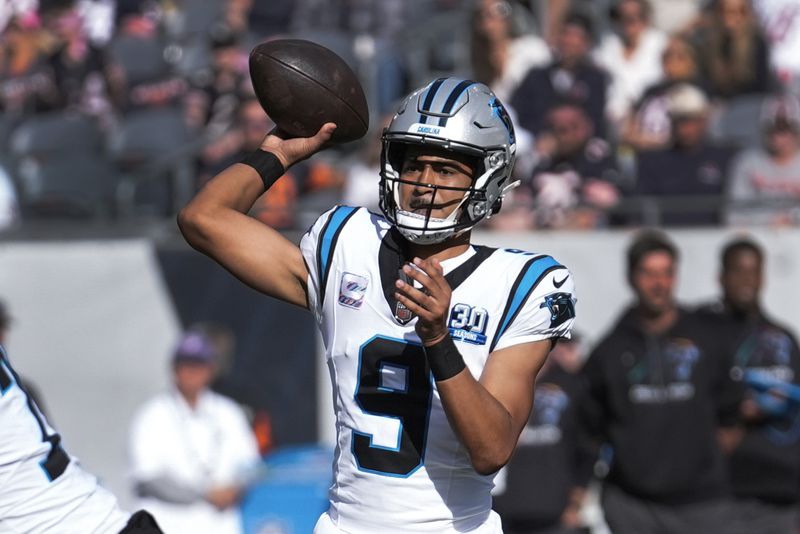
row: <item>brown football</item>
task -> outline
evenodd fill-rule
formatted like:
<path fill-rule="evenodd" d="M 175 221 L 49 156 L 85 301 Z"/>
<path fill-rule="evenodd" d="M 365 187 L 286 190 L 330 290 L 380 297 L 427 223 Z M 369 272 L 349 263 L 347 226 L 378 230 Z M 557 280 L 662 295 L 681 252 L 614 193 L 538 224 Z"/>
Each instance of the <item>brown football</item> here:
<path fill-rule="evenodd" d="M 342 58 L 327 48 L 307 40 L 291 39 L 278 39 L 259 44 L 250 52 L 249 67 L 253 87 L 261 105 L 278 127 L 294 137 L 307 137 L 315 134 L 324 123 L 333 122 L 338 124 L 331 141 L 339 143 L 357 140 L 366 134 L 369 123 L 369 114 L 365 95 L 356 74 Z"/>

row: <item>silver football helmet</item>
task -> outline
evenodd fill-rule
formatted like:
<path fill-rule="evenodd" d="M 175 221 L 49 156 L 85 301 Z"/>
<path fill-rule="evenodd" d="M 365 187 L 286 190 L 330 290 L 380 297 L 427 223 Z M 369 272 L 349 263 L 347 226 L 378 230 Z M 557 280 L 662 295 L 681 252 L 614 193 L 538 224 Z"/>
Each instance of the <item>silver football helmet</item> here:
<path fill-rule="evenodd" d="M 380 207 L 386 218 L 410 241 L 420 244 L 433 244 L 463 233 L 499 211 L 503 196 L 520 182 L 511 180 L 516 148 L 513 125 L 503 105 L 485 84 L 453 77 L 438 79 L 410 94 L 403 102 L 383 134 L 380 188 Z M 401 204 L 401 172 L 407 145 L 428 146 L 455 151 L 476 158 L 479 162 L 471 188 L 458 188 L 429 185 L 433 189 L 432 206 L 439 189 L 463 190 L 463 199 L 445 219 L 431 217 L 432 207 L 424 214 L 407 211 Z"/>

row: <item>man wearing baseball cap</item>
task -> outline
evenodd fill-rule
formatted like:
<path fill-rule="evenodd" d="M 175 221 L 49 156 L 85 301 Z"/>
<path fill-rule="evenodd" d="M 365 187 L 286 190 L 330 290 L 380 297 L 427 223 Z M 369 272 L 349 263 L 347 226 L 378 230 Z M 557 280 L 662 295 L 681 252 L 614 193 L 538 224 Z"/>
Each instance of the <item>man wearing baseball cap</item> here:
<path fill-rule="evenodd" d="M 710 104 L 702 90 L 691 84 L 685 83 L 674 86 L 667 95 L 667 107 L 671 122 L 672 139 L 670 146 L 662 150 L 642 151 L 637 154 L 637 177 L 634 194 L 638 196 L 660 197 L 660 217 L 658 223 L 669 225 L 717 225 L 720 220 L 722 195 L 734 150 L 727 147 L 714 145 L 708 141 L 707 135 Z M 703 197 L 707 204 L 696 206 L 685 203 L 686 197 Z"/>
<path fill-rule="evenodd" d="M 800 223 L 800 158 L 800 103 L 795 95 L 768 98 L 764 104 L 761 117 L 762 145 L 745 151 L 735 163 L 732 172 L 726 209 L 727 223 L 737 225 L 795 225 Z"/>
<path fill-rule="evenodd" d="M 212 341 L 203 331 L 190 329 L 179 341 L 172 356 L 173 387 L 147 402 L 136 415 L 131 429 L 130 444 L 132 475 L 136 494 L 158 520 L 165 533 L 180 532 L 227 534 L 238 534 L 241 530 L 238 503 L 259 462 L 256 441 L 243 412 L 235 402 L 210 390 L 209 386 L 215 375 L 219 357 Z"/>

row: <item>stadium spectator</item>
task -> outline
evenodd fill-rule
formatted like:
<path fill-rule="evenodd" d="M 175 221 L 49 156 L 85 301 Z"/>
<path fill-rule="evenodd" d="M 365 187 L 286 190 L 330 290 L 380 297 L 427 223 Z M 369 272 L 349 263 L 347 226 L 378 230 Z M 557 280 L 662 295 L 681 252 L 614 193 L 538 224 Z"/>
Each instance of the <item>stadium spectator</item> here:
<path fill-rule="evenodd" d="M 741 95 L 767 92 L 771 84 L 769 64 L 769 48 L 753 12 L 750 0 L 714 0 L 707 22 L 695 32 L 694 39 L 700 61 L 701 71 L 707 79 L 708 87 L 713 97 L 727 99 Z"/>
<path fill-rule="evenodd" d="M 710 225 L 719 224 L 721 220 L 721 200 L 734 151 L 728 147 L 711 144 L 707 139 L 707 120 L 710 109 L 708 100 L 700 89 L 687 84 L 681 84 L 672 88 L 667 95 L 672 133 L 672 145 L 663 150 L 642 151 L 637 154 L 637 177 L 634 189 L 634 197 L 653 197 L 658 202 L 659 214 L 657 221 L 648 220 L 649 223 L 656 222 L 667 225 Z M 697 206 L 686 201 L 693 196 L 699 197 Z M 652 217 L 647 212 L 644 217 Z"/>
<path fill-rule="evenodd" d="M 503 531 L 507 534 L 576 534 L 583 531 L 580 510 L 583 500 L 582 487 L 586 485 L 592 471 L 591 459 L 581 441 L 578 417 L 582 394 L 581 382 L 578 373 L 584 361 L 579 338 L 573 333 L 572 339 L 561 339 L 551 352 L 536 382 L 534 407 L 529 421 L 522 431 L 514 456 L 504 471 L 503 492 L 494 494 L 494 507 L 503 518 Z"/>
<path fill-rule="evenodd" d="M 385 115 L 379 125 L 367 134 L 368 138 L 362 145 L 360 149 L 351 160 L 345 161 L 343 167 L 345 175 L 345 180 L 342 195 L 342 203 L 351 206 L 362 206 L 376 212 L 380 209 L 378 199 L 374 193 L 375 189 L 379 186 L 381 145 L 383 131 L 390 123 L 393 113 Z"/>
<path fill-rule="evenodd" d="M 58 91 L 53 84 L 45 64 L 45 58 L 50 40 L 48 33 L 42 29 L 38 11 L 27 11 L 13 15 L 0 35 L 0 111 L 9 114 L 22 115 L 49 109 L 59 100 Z"/>
<path fill-rule="evenodd" d="M 537 135 L 545 128 L 545 122 L 549 109 L 558 102 L 564 100 L 572 100 L 584 107 L 593 124 L 597 136 L 603 138 L 606 132 L 604 111 L 606 104 L 607 74 L 593 63 L 589 54 L 593 40 L 591 19 L 579 13 L 571 13 L 564 19 L 558 36 L 554 60 L 545 67 L 531 69 L 512 96 L 511 107 L 516 111 L 518 118 L 517 125 Z"/>
<path fill-rule="evenodd" d="M 769 44 L 771 65 L 778 79 L 785 88 L 792 91 L 796 94 L 800 92 L 800 56 L 797 52 L 800 47 L 800 4 L 795 0 L 753 0 L 753 7 Z"/>
<path fill-rule="evenodd" d="M 160 20 L 147 10 L 145 2 L 132 0 L 118 3 L 116 12 L 117 30 L 109 44 L 108 51 L 110 55 L 109 67 L 114 86 L 121 86 L 122 100 L 122 111 L 126 113 L 136 109 L 161 107 L 180 104 L 189 87 L 186 80 L 176 75 L 166 59 L 165 50 L 168 44 L 161 32 Z"/>
<path fill-rule="evenodd" d="M 701 307 L 700 314 L 711 333 L 731 342 L 730 359 L 731 375 L 746 384 L 746 394 L 740 406 L 741 415 L 745 423 L 742 433 L 733 436 L 730 444 L 729 470 L 735 501 L 733 516 L 737 523 L 735 533 L 746 534 L 790 533 L 796 531 L 797 505 L 800 500 L 800 394 L 800 349 L 793 334 L 766 315 L 761 305 L 761 292 L 764 280 L 764 250 L 749 237 L 737 237 L 726 243 L 722 251 L 719 279 L 722 290 L 721 301 Z"/>
<path fill-rule="evenodd" d="M 718 335 L 708 332 L 696 318 L 677 303 L 674 296 L 678 264 L 678 250 L 668 237 L 660 232 L 646 231 L 637 235 L 627 250 L 627 279 L 635 295 L 635 301 L 594 349 L 582 371 L 588 396 L 583 405 L 583 420 L 590 435 L 611 445 L 613 458 L 602 492 L 602 505 L 607 523 L 614 534 L 705 534 L 711 532 L 730 532 L 730 510 L 724 460 L 716 440 L 717 431 L 724 426 L 728 435 L 737 421 L 739 390 L 729 377 L 727 361 Z"/>
<path fill-rule="evenodd" d="M 96 117 L 108 117 L 112 110 L 112 102 L 118 106 L 121 100 L 120 89 L 109 75 L 105 54 L 90 41 L 84 21 L 76 7 L 71 6 L 64 8 L 57 8 L 47 13 L 45 20 L 54 40 L 52 45 L 54 49 L 47 59 L 53 83 L 57 89 L 58 100 L 52 103 L 53 108 L 76 110 Z"/>
<path fill-rule="evenodd" d="M 114 31 L 114 18 L 115 0 L 76 0 L 75 4 L 78 11 L 83 20 L 86 32 L 89 38 L 94 45 L 101 48 L 106 45 L 111 38 Z"/>
<path fill-rule="evenodd" d="M 769 98 L 765 103 L 762 115 L 763 147 L 748 149 L 734 163 L 728 188 L 726 213 L 727 223 L 735 225 L 800 225 L 800 105 L 794 96 Z"/>
<path fill-rule="evenodd" d="M 614 154 L 609 144 L 601 138 L 594 136 L 593 124 L 582 107 L 573 103 L 561 103 L 552 108 L 548 114 L 545 129 L 537 139 L 538 165 L 522 190 L 528 189 L 534 200 L 535 208 L 535 226 L 540 227 L 567 227 L 592 228 L 604 224 L 604 212 L 619 200 L 619 175 Z"/>
<path fill-rule="evenodd" d="M 508 100 L 522 80 L 531 68 L 541 66 L 550 61 L 550 52 L 544 41 L 525 27 L 526 18 L 530 20 L 530 13 L 524 12 L 524 7 L 517 3 L 504 0 L 481 0 L 475 3 L 472 18 L 472 33 L 470 43 L 470 54 L 474 80 L 487 84 L 502 101 Z"/>
<path fill-rule="evenodd" d="M 698 85 L 698 66 L 694 49 L 685 38 L 674 36 L 669 39 L 661 57 L 661 67 L 665 78 L 647 88 L 626 119 L 621 132 L 621 142 L 637 150 L 643 150 L 665 148 L 669 143 L 672 131 L 667 96 L 672 88 L 679 84 L 686 83 Z"/>
<path fill-rule="evenodd" d="M 190 93 L 197 97 L 201 107 L 197 112 L 202 119 L 193 122 L 204 124 L 206 136 L 213 140 L 230 131 L 236 121 L 236 114 L 243 97 L 252 91 L 247 68 L 247 51 L 240 45 L 239 36 L 223 26 L 214 29 L 209 37 L 212 54 L 212 68 L 211 75 L 207 83 L 199 83 Z"/>
<path fill-rule="evenodd" d="M 597 64 L 608 71 L 611 77 L 606 108 L 607 115 L 613 125 L 619 128 L 620 124 L 647 88 L 656 83 L 662 78 L 662 70 L 659 60 L 667 43 L 666 35 L 651 26 L 651 7 L 648 0 L 621 0 L 611 8 L 611 19 L 614 23 L 614 32 L 607 35 L 602 39 L 594 54 Z"/>
<path fill-rule="evenodd" d="M 243 412 L 235 402 L 208 389 L 213 378 L 218 360 L 214 344 L 206 335 L 189 329 L 180 341 L 172 358 L 174 387 L 147 402 L 137 413 L 132 423 L 130 436 L 131 472 L 136 494 L 158 521 L 165 533 L 193 533 L 238 534 L 242 528 L 237 505 L 257 469 L 259 460 L 256 441 Z"/>
<path fill-rule="evenodd" d="M 34 19 L 38 17 L 38 0 L 8 0 L 0 4 L 0 33 L 2 33 L 15 18 L 20 17 L 24 19 Z"/>

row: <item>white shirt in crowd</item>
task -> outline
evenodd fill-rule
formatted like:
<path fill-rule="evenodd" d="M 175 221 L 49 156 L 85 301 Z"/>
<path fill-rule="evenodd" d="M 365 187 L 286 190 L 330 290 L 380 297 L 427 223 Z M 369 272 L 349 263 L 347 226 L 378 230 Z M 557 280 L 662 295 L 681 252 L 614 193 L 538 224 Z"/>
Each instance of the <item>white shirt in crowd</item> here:
<path fill-rule="evenodd" d="M 515 38 L 510 44 L 506 66 L 501 76 L 491 84 L 491 89 L 500 100 L 505 104 L 509 103 L 514 92 L 530 70 L 535 67 L 543 66 L 551 60 L 551 53 L 546 43 L 540 37 L 530 34 Z"/>
<path fill-rule="evenodd" d="M 784 82 L 796 84 L 794 89 L 800 91 L 800 47 L 800 2 L 796 0 L 753 0 L 753 6 L 769 43 L 772 66 Z"/>
<path fill-rule="evenodd" d="M 130 447 L 133 479 L 135 483 L 150 481 L 169 481 L 170 485 L 196 490 L 197 498 L 194 502 L 183 504 L 168 502 L 151 497 L 142 498 L 139 504 L 154 516 L 165 534 L 237 534 L 241 532 L 241 519 L 237 507 L 220 511 L 201 497 L 211 488 L 245 483 L 252 475 L 260 461 L 255 437 L 242 410 L 234 401 L 210 391 L 201 394 L 194 411 L 176 390 L 160 394 L 145 404 L 136 415 L 131 428 Z"/>
<path fill-rule="evenodd" d="M 615 122 L 622 120 L 648 87 L 659 81 L 662 77 L 661 57 L 667 42 L 666 34 L 651 28 L 644 30 L 638 47 L 630 57 L 625 57 L 622 39 L 616 34 L 609 34 L 604 37 L 594 55 L 598 64 L 609 72 L 611 79 L 606 108 L 608 117 Z"/>

